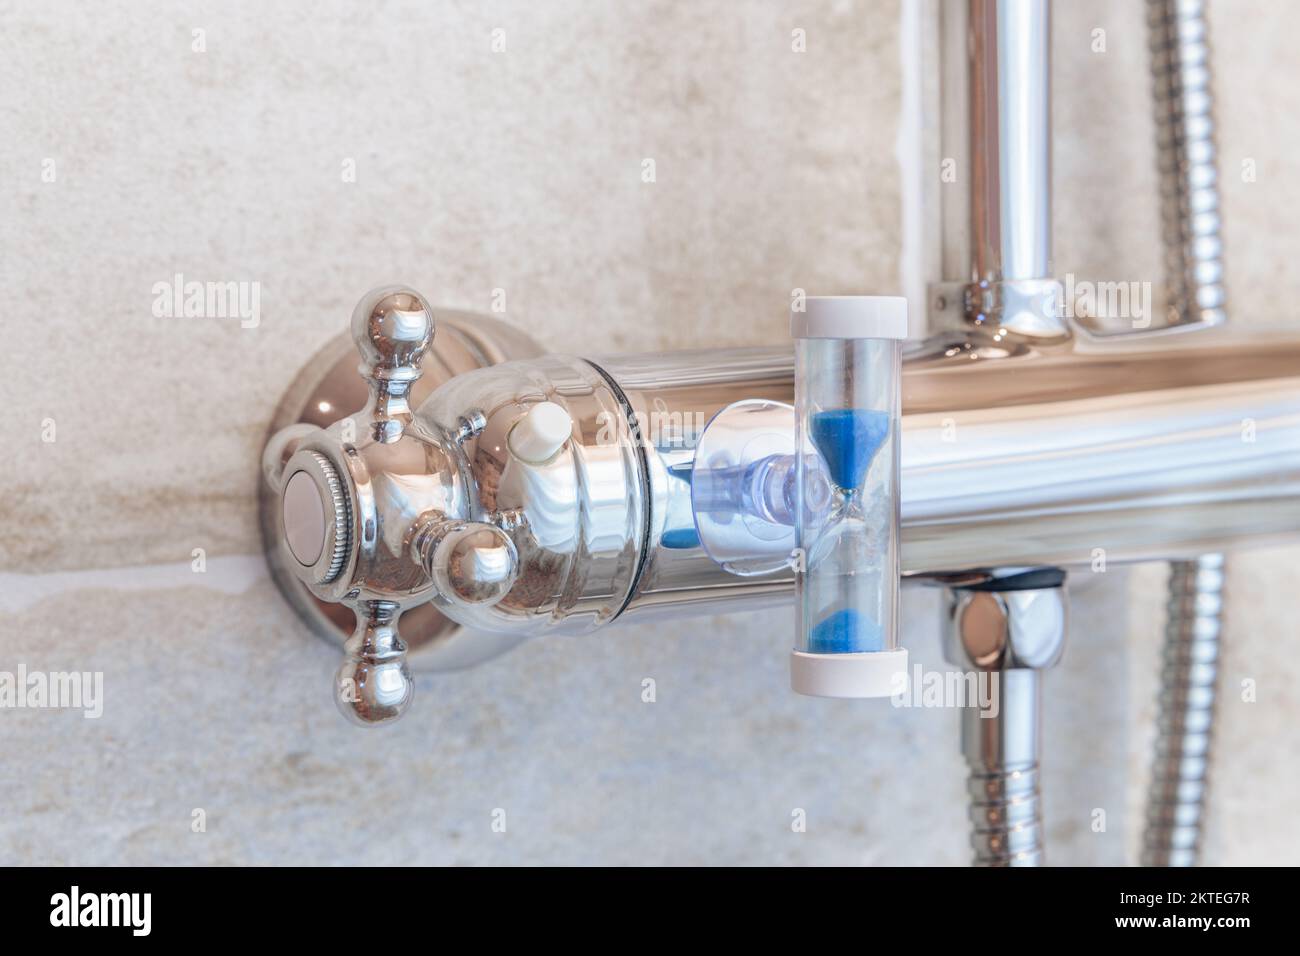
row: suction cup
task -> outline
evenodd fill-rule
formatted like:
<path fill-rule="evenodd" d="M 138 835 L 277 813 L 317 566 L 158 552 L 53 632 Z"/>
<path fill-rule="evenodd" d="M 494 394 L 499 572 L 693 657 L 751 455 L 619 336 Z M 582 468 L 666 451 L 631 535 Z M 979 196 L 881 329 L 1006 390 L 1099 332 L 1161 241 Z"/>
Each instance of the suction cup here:
<path fill-rule="evenodd" d="M 795 546 L 795 499 L 796 449 L 794 408 L 789 404 L 763 399 L 737 401 L 718 412 L 703 431 L 697 445 L 691 481 L 693 511 L 700 545 L 709 557 L 730 573 L 745 577 L 767 574 L 788 566 Z M 829 506 L 832 488 L 818 454 L 805 449 L 807 483 L 805 499 L 811 509 L 824 510 Z"/>

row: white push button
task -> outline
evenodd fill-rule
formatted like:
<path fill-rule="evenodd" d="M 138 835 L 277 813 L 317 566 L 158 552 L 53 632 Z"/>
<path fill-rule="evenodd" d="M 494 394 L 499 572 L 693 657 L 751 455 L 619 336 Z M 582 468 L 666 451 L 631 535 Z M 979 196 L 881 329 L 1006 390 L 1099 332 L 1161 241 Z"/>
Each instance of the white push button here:
<path fill-rule="evenodd" d="M 326 516 L 324 503 L 316 484 L 306 472 L 298 471 L 286 482 L 282 500 L 282 516 L 286 541 L 295 559 L 305 566 L 313 566 L 320 557 L 324 546 L 326 534 Z"/>
<path fill-rule="evenodd" d="M 554 456 L 569 438 L 572 432 L 572 421 L 564 408 L 554 402 L 542 402 L 532 406 L 526 415 L 512 427 L 508 439 L 510 451 L 523 462 L 536 464 L 545 462 Z"/>

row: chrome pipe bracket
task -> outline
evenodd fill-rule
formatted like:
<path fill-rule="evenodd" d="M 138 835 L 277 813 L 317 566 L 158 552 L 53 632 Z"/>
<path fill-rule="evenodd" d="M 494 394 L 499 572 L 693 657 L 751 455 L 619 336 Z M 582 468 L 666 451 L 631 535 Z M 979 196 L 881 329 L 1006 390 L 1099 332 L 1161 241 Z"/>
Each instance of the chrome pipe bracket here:
<path fill-rule="evenodd" d="M 990 281 L 974 283 L 948 282 L 930 284 L 929 290 L 931 331 L 986 332 L 997 342 L 1048 345 L 1064 344 L 1072 339 L 1072 330 L 1064 318 L 1062 284 L 1054 278 Z"/>

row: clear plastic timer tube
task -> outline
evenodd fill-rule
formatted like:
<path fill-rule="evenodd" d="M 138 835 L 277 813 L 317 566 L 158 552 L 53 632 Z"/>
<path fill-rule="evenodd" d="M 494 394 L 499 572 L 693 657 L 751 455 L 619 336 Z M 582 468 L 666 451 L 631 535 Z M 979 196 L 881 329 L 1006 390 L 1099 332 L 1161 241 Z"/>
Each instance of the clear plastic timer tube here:
<path fill-rule="evenodd" d="M 897 651 L 897 610 L 899 586 L 899 458 L 901 342 L 906 333 L 905 303 L 902 299 L 864 296 L 807 299 L 805 314 L 792 315 L 792 331 L 796 340 L 796 447 L 803 452 L 796 459 L 796 551 L 798 631 L 795 646 L 797 667 L 811 657 L 828 659 L 840 655 L 867 655 Z M 879 677 L 898 660 L 853 660 L 859 674 L 879 663 L 858 693 L 829 693 L 833 696 L 878 696 L 886 693 Z M 803 692 L 823 693 L 815 679 Z M 829 505 L 825 504 L 827 481 L 830 485 Z"/>

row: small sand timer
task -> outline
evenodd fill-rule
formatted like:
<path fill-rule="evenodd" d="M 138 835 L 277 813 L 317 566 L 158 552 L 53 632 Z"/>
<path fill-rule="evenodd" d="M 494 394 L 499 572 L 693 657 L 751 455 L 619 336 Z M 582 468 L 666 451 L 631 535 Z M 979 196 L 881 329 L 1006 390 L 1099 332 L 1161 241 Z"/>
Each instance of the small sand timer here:
<path fill-rule="evenodd" d="M 808 298 L 792 312 L 791 334 L 796 340 L 796 447 L 805 451 L 796 458 L 796 543 L 798 638 L 792 658 L 792 688 L 799 693 L 828 697 L 882 697 L 901 693 L 907 686 L 907 650 L 898 647 L 896 626 L 899 580 L 899 493 L 900 351 L 907 333 L 906 300 L 898 297 L 836 296 Z M 823 498 L 826 479 L 831 483 L 831 505 L 812 507 L 807 494 Z"/>

